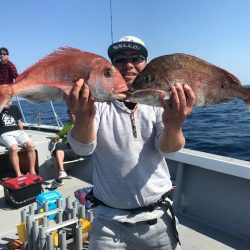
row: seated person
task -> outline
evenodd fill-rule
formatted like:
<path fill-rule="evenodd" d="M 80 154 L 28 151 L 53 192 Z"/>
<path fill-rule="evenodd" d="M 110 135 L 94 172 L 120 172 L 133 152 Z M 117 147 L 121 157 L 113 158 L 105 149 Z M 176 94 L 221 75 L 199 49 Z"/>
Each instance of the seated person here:
<path fill-rule="evenodd" d="M 36 174 L 35 169 L 36 156 L 35 151 L 35 147 L 27 133 L 23 129 L 23 124 L 21 120 L 22 117 L 19 109 L 16 105 L 12 105 L 12 101 L 10 98 L 4 108 L 0 114 L 0 143 L 4 145 L 8 149 L 10 162 L 15 172 L 17 177 L 22 175 L 20 168 L 18 152 L 18 145 L 26 150 L 27 150 L 28 157 L 29 171 L 30 174 Z"/>
<path fill-rule="evenodd" d="M 55 165 L 57 173 L 57 177 L 53 180 L 51 185 L 47 188 L 52 189 L 54 189 L 59 186 L 63 184 L 62 181 L 63 178 L 67 177 L 67 173 L 65 172 L 64 165 L 64 161 L 70 161 L 75 160 L 80 158 L 80 156 L 76 155 L 70 147 L 67 140 L 67 135 L 70 129 L 74 126 L 75 118 L 74 114 L 69 110 L 68 109 L 69 121 L 69 122 L 65 124 L 63 128 L 56 134 L 51 138 L 51 141 L 55 143 L 54 149 L 52 151 L 52 156 L 55 157 L 55 161 L 56 159 Z"/>

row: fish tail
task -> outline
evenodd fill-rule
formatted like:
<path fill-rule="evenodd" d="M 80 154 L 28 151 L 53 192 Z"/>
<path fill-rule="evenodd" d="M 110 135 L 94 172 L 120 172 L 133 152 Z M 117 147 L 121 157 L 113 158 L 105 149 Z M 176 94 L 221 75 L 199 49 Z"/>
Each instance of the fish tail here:
<path fill-rule="evenodd" d="M 248 108 L 248 109 L 250 113 L 250 88 L 244 88 L 244 91 L 248 91 L 246 92 L 247 94 L 247 98 L 245 99 L 244 100 Z"/>
<path fill-rule="evenodd" d="M 2 111 L 8 101 L 13 95 L 13 89 L 12 84 L 10 85 L 3 85 L 1 86 L 0 84 L 0 112 Z"/>

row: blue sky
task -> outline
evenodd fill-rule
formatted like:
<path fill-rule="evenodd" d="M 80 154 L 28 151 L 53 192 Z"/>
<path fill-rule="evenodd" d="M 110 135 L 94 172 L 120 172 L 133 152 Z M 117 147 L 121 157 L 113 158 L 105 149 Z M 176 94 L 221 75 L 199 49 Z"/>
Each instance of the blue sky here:
<path fill-rule="evenodd" d="M 149 51 L 149 59 L 162 55 L 180 52 L 190 54 L 206 60 L 229 71 L 239 78 L 244 86 L 250 83 L 250 0 L 124 0 L 112 0 L 113 20 L 113 37 L 116 42 L 122 35 L 135 35 L 143 39 Z M 0 45 L 7 47 L 10 51 L 10 58 L 20 73 L 25 69 L 59 47 L 64 46 L 70 46 L 101 55 L 107 58 L 107 47 L 111 44 L 110 13 L 109 0 L 36 0 L 1 0 L 1 22 Z"/>

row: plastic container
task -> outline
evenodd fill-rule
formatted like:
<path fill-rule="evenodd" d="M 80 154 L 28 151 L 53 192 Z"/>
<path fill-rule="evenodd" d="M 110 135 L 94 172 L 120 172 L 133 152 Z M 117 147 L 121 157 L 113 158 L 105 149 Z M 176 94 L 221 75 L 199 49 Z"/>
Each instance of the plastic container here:
<path fill-rule="evenodd" d="M 64 197 L 62 195 L 62 194 L 54 190 L 52 191 L 48 191 L 38 195 L 36 198 L 37 208 L 38 212 L 40 210 L 44 211 L 44 205 L 47 201 L 48 205 L 48 211 L 50 211 L 54 209 L 58 208 L 57 204 L 57 199 Z M 56 213 L 48 216 L 48 219 L 53 219 L 56 217 L 57 213 Z"/>

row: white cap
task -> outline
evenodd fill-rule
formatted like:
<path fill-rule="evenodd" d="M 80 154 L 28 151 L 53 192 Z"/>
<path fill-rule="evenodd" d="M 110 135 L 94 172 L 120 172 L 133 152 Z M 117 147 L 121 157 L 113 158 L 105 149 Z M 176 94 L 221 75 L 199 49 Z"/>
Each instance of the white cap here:
<path fill-rule="evenodd" d="M 118 41 L 118 42 L 122 42 L 124 41 L 137 43 L 142 45 L 145 46 L 145 44 L 140 38 L 133 36 L 125 36 L 121 37 Z"/>
<path fill-rule="evenodd" d="M 148 52 L 145 46 L 145 44 L 140 38 L 133 36 L 122 36 L 118 41 L 118 42 L 111 44 L 109 48 L 108 49 L 108 54 L 111 59 L 112 59 L 113 55 L 119 52 L 126 50 L 134 50 L 141 54 L 147 58 L 148 54 Z"/>

